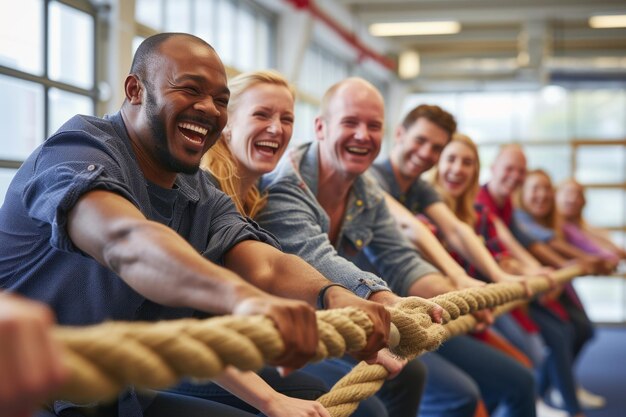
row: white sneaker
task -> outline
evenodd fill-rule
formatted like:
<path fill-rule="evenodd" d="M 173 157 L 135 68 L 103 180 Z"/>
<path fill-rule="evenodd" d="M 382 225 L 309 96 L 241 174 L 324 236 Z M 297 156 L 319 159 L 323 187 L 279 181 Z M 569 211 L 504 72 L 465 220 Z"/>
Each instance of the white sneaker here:
<path fill-rule="evenodd" d="M 548 395 L 549 395 L 548 400 L 550 404 L 554 407 L 561 409 L 565 406 L 563 398 L 561 394 L 557 389 L 553 388 L 551 388 Z"/>
<path fill-rule="evenodd" d="M 600 395 L 594 394 L 581 387 L 577 388 L 576 395 L 581 408 L 589 410 L 595 409 L 599 409 L 605 407 L 606 403 L 606 399 Z M 562 397 L 559 391 L 555 389 L 551 389 L 549 393 L 549 402 L 555 407 L 560 408 L 564 408 L 564 402 Z"/>
<path fill-rule="evenodd" d="M 599 395 L 590 392 L 585 389 L 581 385 L 576 392 L 578 400 L 582 408 L 587 409 L 597 409 L 605 407 L 606 403 L 606 399 Z"/>
<path fill-rule="evenodd" d="M 536 417 L 569 417 L 569 414 L 565 411 L 557 409 L 547 405 L 546 403 L 541 400 L 536 400 Z"/>

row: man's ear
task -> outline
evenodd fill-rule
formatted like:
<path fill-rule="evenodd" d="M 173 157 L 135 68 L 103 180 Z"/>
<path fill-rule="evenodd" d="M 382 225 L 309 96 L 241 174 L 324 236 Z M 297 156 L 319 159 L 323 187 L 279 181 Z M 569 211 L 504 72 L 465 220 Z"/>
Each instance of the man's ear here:
<path fill-rule="evenodd" d="M 144 88 L 143 85 L 139 79 L 135 74 L 129 74 L 125 80 L 124 86 L 125 94 L 126 98 L 130 104 L 141 104 L 143 97 L 143 92 Z"/>
<path fill-rule="evenodd" d="M 394 136 L 394 144 L 400 143 L 403 136 L 406 132 L 405 128 L 401 125 L 400 125 L 395 129 Z"/>
<path fill-rule="evenodd" d="M 315 119 L 314 124 L 315 130 L 315 134 L 318 141 L 320 141 L 324 139 L 324 134 L 325 122 L 322 116 L 318 115 Z"/>
<path fill-rule="evenodd" d="M 231 138 L 231 129 L 229 124 L 227 124 L 222 131 L 221 135 L 222 137 L 226 142 L 230 142 Z"/>

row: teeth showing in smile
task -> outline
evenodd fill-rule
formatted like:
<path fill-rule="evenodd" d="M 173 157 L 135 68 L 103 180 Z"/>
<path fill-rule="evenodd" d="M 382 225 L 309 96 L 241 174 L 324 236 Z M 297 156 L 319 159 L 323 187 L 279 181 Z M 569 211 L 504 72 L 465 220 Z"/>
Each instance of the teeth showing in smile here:
<path fill-rule="evenodd" d="M 352 153 L 361 154 L 359 155 L 364 155 L 369 153 L 369 149 L 357 147 L 348 147 L 347 150 Z"/>
<path fill-rule="evenodd" d="M 179 123 L 178 126 L 181 129 L 198 134 L 196 135 L 190 135 L 183 133 L 184 136 L 189 140 L 195 142 L 202 142 L 203 138 L 208 134 L 209 130 L 203 127 L 194 124 L 188 123 Z"/>
<path fill-rule="evenodd" d="M 463 178 L 452 178 L 448 177 L 447 180 L 449 182 L 453 184 L 459 184 L 463 182 Z"/>
<path fill-rule="evenodd" d="M 268 147 L 273 149 L 277 149 L 279 148 L 279 144 L 275 142 L 267 141 L 261 141 L 254 144 L 257 146 Z"/>

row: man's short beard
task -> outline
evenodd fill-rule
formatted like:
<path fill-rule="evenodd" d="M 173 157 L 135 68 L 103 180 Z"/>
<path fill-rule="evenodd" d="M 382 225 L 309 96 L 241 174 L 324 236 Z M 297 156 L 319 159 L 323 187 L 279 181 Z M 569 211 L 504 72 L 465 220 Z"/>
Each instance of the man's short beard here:
<path fill-rule="evenodd" d="M 165 167 L 167 171 L 193 175 L 199 170 L 199 165 L 195 165 L 191 166 L 183 163 L 173 157 L 168 148 L 168 144 L 166 128 L 165 124 L 161 116 L 159 115 L 155 98 L 152 93 L 152 89 L 148 82 L 143 81 L 146 88 L 146 112 L 150 128 L 153 136 L 154 150 L 153 154 L 161 166 Z"/>

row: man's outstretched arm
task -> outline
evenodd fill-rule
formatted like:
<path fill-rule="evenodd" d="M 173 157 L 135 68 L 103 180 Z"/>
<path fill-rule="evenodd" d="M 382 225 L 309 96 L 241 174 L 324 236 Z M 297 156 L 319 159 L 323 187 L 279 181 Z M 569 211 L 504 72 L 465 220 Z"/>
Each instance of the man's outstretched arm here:
<path fill-rule="evenodd" d="M 304 302 L 285 300 L 270 295 L 248 283 L 235 273 L 205 259 L 173 230 L 156 222 L 147 220 L 135 206 L 119 195 L 107 191 L 95 190 L 87 193 L 80 198 L 69 214 L 67 230 L 72 241 L 77 247 L 120 276 L 128 285 L 148 299 L 163 305 L 175 307 L 182 306 L 219 314 L 264 314 L 275 321 L 285 343 L 292 352 L 283 360 L 279 360 L 276 364 L 298 368 L 314 355 L 317 344 L 317 329 L 314 310 Z M 303 338 L 290 330 L 294 328 L 307 328 L 307 337 Z"/>

